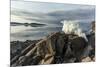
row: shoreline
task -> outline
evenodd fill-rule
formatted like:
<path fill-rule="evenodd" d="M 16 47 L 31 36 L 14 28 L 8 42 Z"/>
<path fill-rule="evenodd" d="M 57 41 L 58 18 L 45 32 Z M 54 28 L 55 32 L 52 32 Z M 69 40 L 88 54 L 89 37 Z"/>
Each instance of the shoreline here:
<path fill-rule="evenodd" d="M 49 46 L 51 42 L 52 44 L 51 43 L 52 46 L 54 42 L 55 40 L 55 44 L 54 45 L 56 45 L 56 51 L 57 55 L 61 57 L 61 55 L 63 59 L 63 61 L 57 60 L 57 58 L 55 58 L 55 62 L 57 63 L 52 62 L 55 64 L 62 63 L 66 63 L 81 62 L 88 62 L 95 61 L 95 44 L 91 44 L 93 40 L 93 36 L 95 39 L 94 35 L 96 34 L 91 34 L 87 35 L 87 36 L 90 41 L 89 43 L 85 43 L 84 39 L 75 35 L 70 34 L 68 35 L 65 34 L 60 32 L 54 32 L 56 33 L 52 33 L 47 36 L 46 37 L 46 38 L 38 40 L 34 40 L 18 41 L 11 41 L 10 43 L 11 51 L 10 55 L 11 55 L 10 61 L 11 59 L 11 66 L 13 67 L 14 64 L 16 64 L 16 66 L 19 66 L 21 65 L 16 63 L 19 62 L 18 59 L 19 58 L 20 60 L 20 57 L 25 55 L 25 54 L 29 56 L 29 59 L 33 59 L 30 57 L 32 55 L 33 56 L 31 52 L 30 54 L 30 51 L 36 48 L 40 50 L 35 51 L 37 52 L 41 52 L 41 50 L 43 50 L 45 52 L 43 49 L 47 48 L 46 47 L 44 46 L 39 46 L 41 42 L 41 45 L 45 45 L 44 44 L 42 43 L 46 41 L 47 44 L 46 45 Z M 68 55 L 65 53 L 66 48 L 67 49 L 70 49 L 63 46 L 66 42 L 65 39 L 67 38 L 72 39 L 71 43 L 75 45 L 72 45 L 71 49 L 71 51 L 73 47 L 75 53 L 76 53 L 74 58 L 73 56 L 75 55 L 71 56 L 70 53 L 71 52 L 68 52 L 70 59 L 68 57 L 66 62 L 64 59 L 65 57 L 62 56 L 64 56 Z M 34 61 L 25 63 L 26 64 L 21 63 L 22 65 L 20 66 L 28 65 L 34 65 L 35 63 L 35 65 L 39 64 L 38 62 L 36 63 L 36 59 L 37 60 L 35 57 Z M 89 46 L 91 46 L 93 50 L 91 50 L 90 51 Z M 48 48 L 49 49 L 54 49 L 53 46 L 51 47 L 53 48 Z M 51 41 L 50 42 L 49 44 L 48 41 L 50 40 L 53 40 Z M 59 40 L 56 42 L 55 39 Z M 83 55 L 81 54 L 83 51 Z M 75 39 L 75 40 L 73 39 L 74 37 Z M 83 50 L 82 51 L 82 52 L 79 51 Z M 32 51 L 34 52 L 33 54 L 36 52 Z M 58 50 L 61 49 L 60 51 Z M 48 63 L 51 64 L 53 63 Z M 66 50 L 68 51 L 70 50 Z M 78 50 L 78 54 L 77 52 Z M 22 61 L 21 59 L 20 61 Z M 77 39 L 78 38 L 80 39 Z"/>

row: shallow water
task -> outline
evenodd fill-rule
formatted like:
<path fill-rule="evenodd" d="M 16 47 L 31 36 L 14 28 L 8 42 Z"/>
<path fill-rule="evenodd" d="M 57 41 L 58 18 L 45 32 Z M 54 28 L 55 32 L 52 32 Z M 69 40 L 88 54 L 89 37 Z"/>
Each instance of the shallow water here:
<path fill-rule="evenodd" d="M 57 24 L 49 24 L 41 27 L 37 26 L 37 27 L 26 26 L 22 25 L 18 26 L 11 26 L 11 34 L 10 32 L 11 36 L 11 41 L 15 41 L 18 40 L 22 41 L 29 40 L 35 40 L 40 39 L 45 37 L 49 34 L 53 32 L 57 32 L 62 31 L 62 26 L 63 26 L 60 22 Z M 90 30 L 90 23 L 85 23 L 81 22 L 80 24 L 81 26 L 84 30 L 86 32 Z"/>

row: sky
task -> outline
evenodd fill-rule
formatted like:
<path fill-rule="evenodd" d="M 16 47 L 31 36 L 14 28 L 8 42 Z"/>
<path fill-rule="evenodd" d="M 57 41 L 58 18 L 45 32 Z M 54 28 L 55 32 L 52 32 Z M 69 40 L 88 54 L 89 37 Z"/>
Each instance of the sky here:
<path fill-rule="evenodd" d="M 86 11 L 85 14 L 87 11 L 88 10 L 94 10 L 95 8 L 95 6 L 93 5 L 84 5 L 74 4 L 70 4 L 56 3 L 50 3 L 40 2 L 26 1 L 11 1 L 11 21 L 21 22 L 19 21 L 24 22 L 30 22 L 35 19 L 40 19 L 38 20 L 43 19 L 44 19 L 48 21 L 49 20 L 54 20 L 54 18 L 55 20 L 55 16 L 50 16 L 46 14 L 49 13 L 63 11 L 76 11 L 77 13 L 77 9 L 79 13 L 81 11 L 82 14 L 82 11 L 84 15 L 84 12 L 82 10 Z M 63 17 L 64 17 L 66 16 L 58 16 L 62 18 Z M 29 20 L 29 16 L 31 19 L 32 20 Z M 61 15 L 63 13 L 59 14 Z M 57 15 L 56 17 L 57 18 Z M 57 20 L 59 19 L 56 19 Z"/>
<path fill-rule="evenodd" d="M 68 10 L 81 9 L 89 9 L 94 8 L 94 6 L 86 5 L 81 5 L 75 4 L 77 5 L 72 4 L 68 4 L 58 3 L 49 3 L 39 2 L 25 1 L 11 1 L 11 10 L 16 10 L 16 9 L 29 11 L 30 12 L 45 12 L 43 13 L 47 12 L 61 10 Z"/>

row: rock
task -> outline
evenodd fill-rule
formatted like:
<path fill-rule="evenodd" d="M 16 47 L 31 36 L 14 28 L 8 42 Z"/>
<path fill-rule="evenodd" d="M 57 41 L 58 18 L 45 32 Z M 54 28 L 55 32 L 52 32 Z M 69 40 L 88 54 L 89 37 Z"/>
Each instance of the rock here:
<path fill-rule="evenodd" d="M 95 21 L 92 21 L 91 28 L 92 26 L 92 31 L 95 32 Z"/>
<path fill-rule="evenodd" d="M 75 60 L 80 61 L 80 59 L 82 56 L 82 54 L 87 44 L 84 38 L 75 36 L 74 36 L 70 38 L 69 37 L 68 43 L 65 45 L 67 46 L 66 51 L 64 57 L 64 62 L 68 62 L 66 63 L 70 62 L 74 62 L 77 61 Z M 73 58 L 75 59 L 72 59 Z"/>
<path fill-rule="evenodd" d="M 92 60 L 95 61 L 95 57 L 94 56 Z"/>
<path fill-rule="evenodd" d="M 17 65 L 23 65 L 24 61 L 25 63 L 26 57 L 25 56 L 21 56 L 21 58 L 20 56 L 17 62 Z"/>
<path fill-rule="evenodd" d="M 67 35 L 59 34 L 62 36 L 58 36 L 57 40 L 55 46 L 56 44 L 56 55 L 61 56 L 59 55 L 63 55 L 65 50 L 63 49 L 67 49 L 66 48 L 65 44 L 66 45 L 68 41 L 68 36 Z"/>
<path fill-rule="evenodd" d="M 74 63 L 76 60 L 76 58 L 71 58 L 69 59 L 68 57 L 67 59 L 62 62 L 65 63 Z"/>
<path fill-rule="evenodd" d="M 40 64 L 40 63 L 43 58 L 41 56 L 37 56 L 37 55 L 33 57 L 31 63 L 30 61 L 31 64 L 29 65 L 35 65 Z"/>
<path fill-rule="evenodd" d="M 46 54 L 48 54 L 55 55 L 56 47 L 56 41 L 58 37 L 59 33 L 55 33 L 51 35 L 45 39 L 42 40 L 36 44 L 37 46 L 37 54 L 43 56 L 44 58 Z"/>
<path fill-rule="evenodd" d="M 34 55 L 36 51 L 37 47 L 36 45 L 34 48 L 33 48 L 28 52 L 27 53 L 25 56 L 30 57 Z"/>
<path fill-rule="evenodd" d="M 83 53 L 84 50 L 87 45 L 87 43 L 84 38 L 80 37 L 77 37 L 71 40 L 71 47 L 70 45 L 71 51 L 72 51 L 74 56 L 77 57 L 79 57 L 80 58 L 82 53 Z"/>
<path fill-rule="evenodd" d="M 91 48 L 90 51 L 88 47 L 88 50 L 86 52 L 88 51 L 89 52 L 89 56 L 92 57 L 96 56 L 95 55 L 95 33 L 91 33 L 88 37 L 89 42 L 88 40 L 88 46 L 92 47 Z"/>
<path fill-rule="evenodd" d="M 44 64 L 52 64 L 67 63 L 80 62 L 78 61 L 82 62 L 81 61 L 83 62 L 88 61 L 93 61 L 93 59 L 91 58 L 95 57 L 95 53 L 94 55 L 95 51 L 94 53 L 93 50 L 91 50 L 88 52 L 90 53 L 85 56 L 83 54 L 88 46 L 91 46 L 92 44 L 95 45 L 91 42 L 95 40 L 91 40 L 94 38 L 93 35 L 88 36 L 89 42 L 88 44 L 85 40 L 85 39 L 76 35 L 70 34 L 66 34 L 59 32 L 55 32 L 57 33 L 53 33 L 51 34 L 47 37 L 43 39 L 39 40 L 35 41 L 37 42 L 31 41 L 22 42 L 22 44 L 28 45 L 29 46 L 25 46 L 23 47 L 27 47 L 23 49 L 22 48 L 19 54 L 14 56 L 15 58 L 16 59 L 12 58 L 13 63 L 10 65 L 23 66 L 31 65 Z"/>
<path fill-rule="evenodd" d="M 23 50 L 21 51 L 21 55 L 24 55 L 33 48 L 34 48 L 35 44 L 34 43 L 30 45 Z"/>
<path fill-rule="evenodd" d="M 90 57 L 85 57 L 87 58 L 82 59 L 82 62 L 88 62 L 92 61 Z"/>
<path fill-rule="evenodd" d="M 15 57 L 11 59 L 11 64 L 10 62 L 11 66 L 13 64 L 18 60 L 19 56 L 18 54 L 17 56 L 13 56 Z"/>
<path fill-rule="evenodd" d="M 45 58 L 44 57 L 40 63 L 41 64 L 52 64 L 54 61 L 54 56 L 50 55 L 51 54 L 47 54 L 46 53 Z"/>
<path fill-rule="evenodd" d="M 37 48 L 37 55 L 40 56 L 44 57 L 46 53 L 47 49 L 46 48 L 46 40 L 44 40 L 46 39 L 42 40 L 36 44 Z"/>
<path fill-rule="evenodd" d="M 33 40 L 35 41 L 27 40 L 25 42 L 17 41 L 12 41 L 11 44 L 11 65 L 16 63 L 16 62 L 20 56 L 24 55 L 30 51 L 35 45 L 34 44 L 40 40 Z M 27 48 L 27 46 L 28 46 L 28 47 Z M 20 49 L 19 50 L 19 48 L 20 48 Z"/>

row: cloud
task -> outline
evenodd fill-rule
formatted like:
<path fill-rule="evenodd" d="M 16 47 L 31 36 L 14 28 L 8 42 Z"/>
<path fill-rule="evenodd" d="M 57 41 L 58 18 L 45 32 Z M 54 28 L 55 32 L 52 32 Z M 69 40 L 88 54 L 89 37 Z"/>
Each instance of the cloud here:
<path fill-rule="evenodd" d="M 20 19 L 20 20 L 23 19 L 21 20 L 26 20 L 30 22 L 35 22 L 33 21 L 38 22 L 43 22 L 41 21 L 45 22 L 49 22 L 50 20 L 50 22 L 56 19 L 53 18 L 53 17 L 43 13 L 36 13 L 32 12 L 34 13 L 25 11 L 17 9 L 15 10 L 11 10 L 11 20 L 15 21 L 14 20 L 16 21 Z"/>
<path fill-rule="evenodd" d="M 96 17 L 95 16 L 95 9 L 78 9 L 80 10 L 67 11 L 57 11 L 49 13 L 47 14 L 54 17 L 55 17 L 59 19 L 65 19 L 69 20 L 82 19 L 88 19 Z"/>
<path fill-rule="evenodd" d="M 35 23 L 42 23 L 53 24 L 51 23 L 56 24 L 59 22 L 63 20 L 89 20 L 93 21 L 90 19 L 95 19 L 95 8 L 88 8 L 90 9 L 85 8 L 83 9 L 70 10 L 68 11 L 64 10 L 60 10 L 46 13 L 38 12 L 33 12 L 25 11 L 18 9 L 11 10 L 11 15 L 14 15 L 11 17 L 11 21 L 13 18 L 13 21 L 18 21 L 18 19 L 20 23 L 20 21 L 24 23 L 26 22 L 31 23 L 37 22 Z"/>

